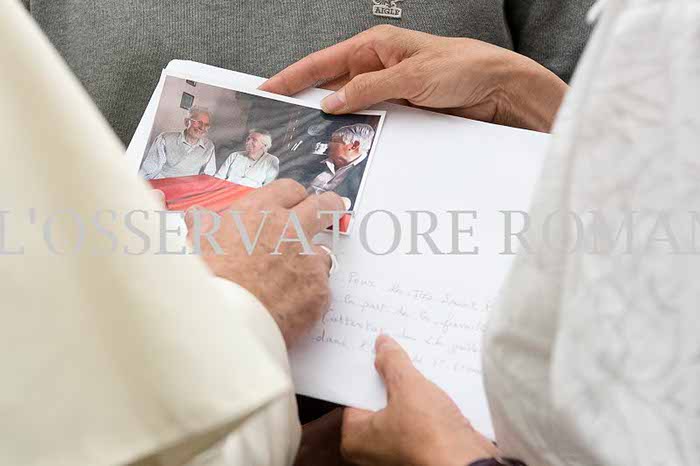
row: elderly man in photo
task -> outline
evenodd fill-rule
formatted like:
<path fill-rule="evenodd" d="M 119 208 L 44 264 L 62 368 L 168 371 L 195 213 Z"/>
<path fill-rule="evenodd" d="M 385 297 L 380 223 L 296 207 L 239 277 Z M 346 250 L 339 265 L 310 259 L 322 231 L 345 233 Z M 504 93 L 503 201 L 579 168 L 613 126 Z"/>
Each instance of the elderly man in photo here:
<path fill-rule="evenodd" d="M 142 164 L 140 173 L 146 180 L 179 177 L 202 174 L 214 175 L 216 171 L 215 146 L 206 136 L 211 125 L 211 114 L 206 110 L 201 108 L 193 107 L 189 111 L 185 123 L 185 129 L 180 132 L 164 132 L 157 137 L 148 152 Z"/>
<path fill-rule="evenodd" d="M 272 137 L 268 131 L 257 129 L 251 129 L 248 134 L 245 151 L 234 152 L 230 154 L 216 173 L 216 177 L 238 184 L 254 188 L 259 188 L 275 180 L 279 173 L 279 159 L 268 152 L 272 146 Z"/>
<path fill-rule="evenodd" d="M 329 146 L 329 157 L 322 162 L 320 172 L 310 172 L 314 178 L 309 182 L 302 181 L 302 184 L 308 186 L 308 191 L 319 194 L 328 191 L 332 191 L 350 199 L 353 205 L 358 192 L 364 171 L 366 167 L 367 159 L 376 131 L 369 124 L 355 124 L 339 128 L 333 133 Z"/>

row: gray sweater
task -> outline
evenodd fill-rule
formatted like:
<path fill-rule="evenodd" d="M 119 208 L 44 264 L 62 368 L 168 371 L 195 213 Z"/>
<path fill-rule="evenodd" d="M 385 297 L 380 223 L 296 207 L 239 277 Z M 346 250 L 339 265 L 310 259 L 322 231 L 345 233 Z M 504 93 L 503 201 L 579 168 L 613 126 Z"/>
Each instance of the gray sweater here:
<path fill-rule="evenodd" d="M 439 35 L 475 38 L 517 51 L 536 60 L 568 81 L 590 33 L 584 17 L 594 0 L 402 0 L 395 5 L 402 9 L 401 20 L 373 16 L 373 0 L 198 0 L 22 0 L 85 87 L 125 144 L 130 140 L 164 67 L 173 59 L 187 59 L 261 76 L 269 76 L 310 53 L 352 36 L 375 25 L 386 23 Z"/>

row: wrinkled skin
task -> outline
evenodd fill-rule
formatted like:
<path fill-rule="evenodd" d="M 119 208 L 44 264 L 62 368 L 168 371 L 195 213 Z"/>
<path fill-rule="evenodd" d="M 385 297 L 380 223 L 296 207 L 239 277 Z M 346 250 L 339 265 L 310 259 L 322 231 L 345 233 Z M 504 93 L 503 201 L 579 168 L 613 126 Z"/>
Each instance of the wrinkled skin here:
<path fill-rule="evenodd" d="M 301 185 L 291 180 L 278 180 L 252 193 L 231 205 L 228 211 L 219 214 L 220 223 L 217 227 L 213 214 L 196 208 L 187 212 L 186 220 L 194 248 L 199 247 L 204 260 L 215 275 L 239 284 L 256 296 L 267 309 L 278 325 L 288 346 L 292 344 L 318 321 L 327 308 L 330 296 L 328 275 L 331 263 L 327 252 L 311 243 L 312 237 L 332 224 L 331 215 L 319 216 L 319 211 L 345 211 L 343 200 L 337 194 L 330 192 L 319 195 L 309 196 Z M 291 214 L 296 215 L 310 246 L 309 252 L 299 242 L 281 243 L 280 238 L 293 239 L 299 236 L 293 223 L 288 224 Z M 229 211 L 240 212 L 240 219 L 252 246 L 259 230 L 259 238 L 250 255 L 247 250 L 240 231 Z M 208 240 L 204 233 L 211 233 L 215 243 Z M 263 223 L 264 212 L 268 212 Z M 198 236 L 193 231 L 201 231 Z"/>

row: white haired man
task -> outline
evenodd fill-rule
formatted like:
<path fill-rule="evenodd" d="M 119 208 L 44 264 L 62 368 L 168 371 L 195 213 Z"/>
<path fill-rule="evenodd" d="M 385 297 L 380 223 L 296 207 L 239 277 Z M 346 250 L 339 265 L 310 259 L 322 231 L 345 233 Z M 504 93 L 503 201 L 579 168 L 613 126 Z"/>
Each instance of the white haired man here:
<path fill-rule="evenodd" d="M 180 132 L 164 132 L 157 137 L 145 157 L 141 167 L 140 174 L 147 179 L 153 179 L 170 178 L 202 174 L 214 175 L 216 171 L 215 146 L 206 136 L 211 125 L 211 113 L 203 108 L 191 107 L 185 120 L 185 129 Z"/>
<path fill-rule="evenodd" d="M 245 151 L 234 152 L 230 154 L 216 173 L 216 177 L 238 184 L 254 188 L 259 188 L 275 180 L 279 173 L 279 159 L 268 152 L 272 146 L 272 136 L 267 130 L 251 129 L 248 134 Z"/>
<path fill-rule="evenodd" d="M 329 146 L 328 158 L 322 161 L 320 172 L 311 171 L 313 178 L 310 182 L 300 181 L 303 185 L 308 186 L 308 191 L 319 194 L 323 192 L 332 191 L 350 199 L 353 206 L 358 192 L 375 132 L 372 126 L 365 124 L 354 124 L 347 126 L 341 127 L 332 134 Z"/>

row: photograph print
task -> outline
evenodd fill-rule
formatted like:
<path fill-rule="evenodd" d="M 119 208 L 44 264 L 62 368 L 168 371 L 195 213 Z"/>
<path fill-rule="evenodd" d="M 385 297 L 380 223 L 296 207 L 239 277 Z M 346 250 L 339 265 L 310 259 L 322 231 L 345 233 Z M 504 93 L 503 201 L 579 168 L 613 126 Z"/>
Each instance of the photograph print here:
<path fill-rule="evenodd" d="M 184 210 L 195 205 L 215 211 L 225 210 L 233 201 L 277 179 L 290 178 L 302 184 L 311 195 L 332 191 L 350 200 L 350 211 L 356 210 L 381 125 L 383 112 L 368 112 L 339 116 L 329 115 L 305 105 L 175 77 L 166 76 L 150 136 L 140 165 L 139 174 L 164 193 L 167 209 Z M 351 217 L 346 215 L 341 221 L 341 232 L 348 233 Z"/>

